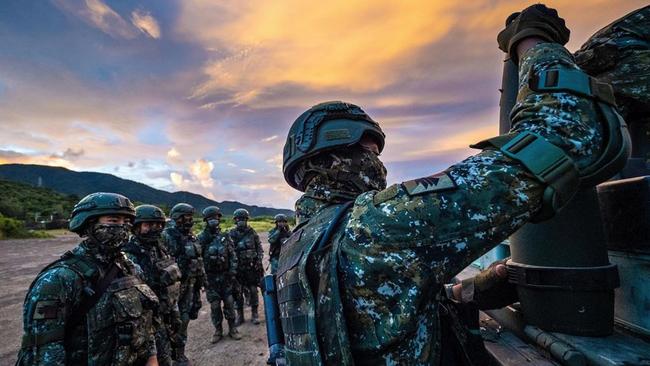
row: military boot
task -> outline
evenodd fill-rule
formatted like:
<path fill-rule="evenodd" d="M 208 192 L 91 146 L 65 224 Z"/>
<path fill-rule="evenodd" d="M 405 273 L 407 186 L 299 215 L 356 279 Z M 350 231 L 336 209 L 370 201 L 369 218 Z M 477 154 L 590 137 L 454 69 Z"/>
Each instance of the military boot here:
<path fill-rule="evenodd" d="M 177 353 L 178 354 L 174 364 L 176 366 L 189 366 L 191 365 L 189 359 L 185 356 L 184 351 L 185 351 L 185 347 L 184 346 L 178 348 Z"/>
<path fill-rule="evenodd" d="M 235 325 L 235 321 L 234 320 L 230 320 L 228 321 L 229 329 L 229 334 L 228 332 L 229 337 L 235 340 L 241 340 L 242 338 Z"/>
<path fill-rule="evenodd" d="M 260 324 L 258 312 L 258 307 L 256 306 L 252 307 L 251 306 L 252 319 L 252 323 L 258 325 L 256 324 Z"/>
<path fill-rule="evenodd" d="M 215 344 L 222 340 L 223 338 L 223 330 L 221 326 L 220 326 L 216 328 L 215 332 L 212 337 L 211 343 L 214 344 Z"/>
<path fill-rule="evenodd" d="M 237 319 L 235 325 L 238 325 L 236 326 L 243 324 L 244 320 L 244 314 L 243 307 L 241 308 L 237 308 L 236 313 L 237 313 L 236 315 Z"/>

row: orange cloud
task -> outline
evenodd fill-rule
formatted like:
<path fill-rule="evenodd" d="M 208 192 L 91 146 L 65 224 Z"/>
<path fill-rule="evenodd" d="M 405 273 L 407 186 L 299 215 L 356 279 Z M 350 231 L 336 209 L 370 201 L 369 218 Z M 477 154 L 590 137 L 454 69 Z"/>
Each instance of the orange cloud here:
<path fill-rule="evenodd" d="M 214 181 L 211 176 L 211 174 L 214 169 L 214 164 L 204 159 L 199 159 L 189 165 L 189 171 L 193 178 L 204 188 L 209 188 L 213 187 Z"/>
<path fill-rule="evenodd" d="M 3 153 L 4 151 L 0 150 L 0 164 L 32 164 L 52 166 L 57 166 L 64 167 L 70 169 L 75 169 L 75 165 L 71 162 L 63 158 L 49 155 L 37 155 L 15 154 L 9 154 Z"/>
<path fill-rule="evenodd" d="M 194 96 L 201 96 L 217 88 L 229 88 L 238 90 L 237 98 L 243 101 L 254 99 L 263 88 L 280 83 L 296 83 L 316 88 L 329 87 L 340 87 L 358 90 L 373 90 L 391 83 L 395 77 L 382 72 L 387 62 L 407 56 L 414 50 L 441 37 L 448 32 L 453 22 L 447 11 L 450 5 L 431 1 L 353 1 L 337 0 L 316 8 L 312 3 L 296 0 L 287 0 L 278 2 L 254 1 L 245 5 L 236 1 L 217 6 L 204 1 L 183 1 L 179 30 L 188 37 L 196 38 L 204 44 L 206 49 L 227 49 L 232 56 L 207 64 L 203 70 L 210 79 L 195 90 Z M 227 19 L 214 20 L 221 14 L 228 14 Z"/>

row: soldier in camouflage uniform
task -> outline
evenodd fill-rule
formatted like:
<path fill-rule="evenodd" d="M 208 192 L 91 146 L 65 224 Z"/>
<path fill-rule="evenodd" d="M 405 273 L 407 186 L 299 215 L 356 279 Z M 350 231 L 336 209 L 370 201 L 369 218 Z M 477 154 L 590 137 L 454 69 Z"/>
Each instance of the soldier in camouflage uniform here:
<path fill-rule="evenodd" d="M 229 328 L 229 336 L 237 341 L 241 339 L 235 324 L 234 300 L 232 291 L 237 272 L 237 259 L 232 242 L 229 235 L 221 231 L 220 222 L 222 214 L 218 206 L 208 206 L 202 212 L 203 218 L 206 224 L 205 229 L 198 235 L 198 240 L 202 248 L 207 284 L 206 294 L 211 306 L 211 317 L 215 330 L 211 343 L 218 343 L 223 337 L 222 319 L 226 318 Z M 223 301 L 223 313 L 220 305 Z"/>
<path fill-rule="evenodd" d="M 597 32 L 575 53 L 576 63 L 586 72 L 600 81 L 610 83 L 613 88 L 618 108 L 628 124 L 632 136 L 639 136 L 638 140 L 633 141 L 633 157 L 625 168 L 625 177 L 644 175 L 650 160 L 650 145 L 647 140 L 650 133 L 650 5 L 632 12 L 610 24 Z"/>
<path fill-rule="evenodd" d="M 181 273 L 174 259 L 164 249 L 161 242 L 161 236 L 165 221 L 165 215 L 161 209 L 152 205 L 142 205 L 135 208 L 135 217 L 132 237 L 123 250 L 129 259 L 133 261 L 140 269 L 143 278 L 147 284 L 156 294 L 160 302 L 158 323 L 156 333 L 156 342 L 158 362 L 162 366 L 172 366 L 172 345 L 177 339 L 177 335 L 181 325 L 180 315 L 178 307 Z"/>
<path fill-rule="evenodd" d="M 571 198 L 581 184 L 588 187 L 609 178 L 626 163 L 630 138 L 611 104 L 611 90 L 586 76 L 575 64 L 572 57 L 563 47 L 570 33 L 555 11 L 537 4 L 509 18 L 508 26 L 499 36 L 499 46 L 520 64 L 520 85 L 517 103 L 511 114 L 512 126 L 510 133 L 476 144 L 483 151 L 431 176 L 386 187 L 386 171 L 378 156 L 384 147 L 384 135 L 378 124 L 357 106 L 340 102 L 321 103 L 305 112 L 292 124 L 284 150 L 283 171 L 288 184 L 305 193 L 295 205 L 299 223 L 281 250 L 276 281 L 288 365 L 460 365 L 463 359 L 450 349 L 466 347 L 462 340 L 457 346 L 446 325 L 448 316 L 441 304 L 449 300 L 442 286 L 460 271 L 528 221 L 549 218 Z M 585 90 L 566 83 L 567 78 L 594 87 Z M 482 286 L 475 287 L 479 299 Z M 485 359 L 474 364 L 485 365 Z"/>
<path fill-rule="evenodd" d="M 120 250 L 127 241 L 134 215 L 133 205 L 125 196 L 112 193 L 93 193 L 83 198 L 73 209 L 69 229 L 85 238 L 78 246 L 44 269 L 36 278 L 27 292 L 23 309 L 24 333 L 16 365 L 157 365 L 153 321 L 158 305 L 158 299 L 152 290 L 137 277 L 135 266 Z"/>
<path fill-rule="evenodd" d="M 251 316 L 253 324 L 259 324 L 258 305 L 259 305 L 258 288 L 261 284 L 263 273 L 262 261 L 263 257 L 263 251 L 259 237 L 255 230 L 248 225 L 249 215 L 247 210 L 241 208 L 232 213 L 237 227 L 230 230 L 229 234 L 234 244 L 237 257 L 237 275 L 238 283 L 240 287 L 236 294 L 235 300 L 237 308 L 238 323 L 244 322 L 244 292 L 248 292 L 249 303 L 251 307 Z"/>
<path fill-rule="evenodd" d="M 269 247 L 269 258 L 271 269 L 271 274 L 276 274 L 281 247 L 284 241 L 291 235 L 291 231 L 289 227 L 287 217 L 283 214 L 279 214 L 274 217 L 274 219 L 276 226 L 270 230 L 268 235 Z"/>
<path fill-rule="evenodd" d="M 168 225 L 164 230 L 162 236 L 169 254 L 173 256 L 181 271 L 181 285 L 178 305 L 181 319 L 178 341 L 174 350 L 176 363 L 183 364 L 188 362 L 185 352 L 185 347 L 187 340 L 187 330 L 190 320 L 196 319 L 202 305 L 201 298 L 201 289 L 205 283 L 205 277 L 200 246 L 192 232 L 194 208 L 190 205 L 185 203 L 178 203 L 171 210 L 169 215 L 174 225 Z"/>

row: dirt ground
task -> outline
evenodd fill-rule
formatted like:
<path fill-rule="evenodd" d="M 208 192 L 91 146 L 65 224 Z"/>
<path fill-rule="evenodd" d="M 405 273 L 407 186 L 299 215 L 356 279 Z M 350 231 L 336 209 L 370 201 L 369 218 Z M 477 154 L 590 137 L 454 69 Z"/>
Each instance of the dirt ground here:
<path fill-rule="evenodd" d="M 79 240 L 78 236 L 70 234 L 51 239 L 0 240 L 0 340 L 0 365 L 14 365 L 22 334 L 22 306 L 26 290 L 38 272 L 46 265 L 77 244 Z M 267 353 L 266 335 L 263 308 L 260 307 L 261 325 L 254 325 L 248 321 L 238 329 L 244 338 L 238 342 L 227 338 L 215 345 L 210 343 L 214 329 L 211 323 L 209 304 L 203 294 L 203 305 L 198 319 L 190 322 L 187 350 L 187 354 L 194 366 L 223 365 L 233 366 L 244 365 L 265 365 Z M 265 255 L 268 255 L 267 233 L 259 233 L 264 247 Z M 245 308 L 245 318 L 250 320 L 250 310 Z M 269 258 L 265 258 L 265 269 Z M 259 298 L 262 304 L 261 292 Z M 224 328 L 227 328 L 224 320 Z"/>

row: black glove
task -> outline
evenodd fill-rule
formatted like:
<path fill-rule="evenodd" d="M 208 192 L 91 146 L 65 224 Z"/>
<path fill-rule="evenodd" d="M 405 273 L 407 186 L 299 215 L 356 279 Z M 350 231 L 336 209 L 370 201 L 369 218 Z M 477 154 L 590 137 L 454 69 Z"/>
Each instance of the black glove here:
<path fill-rule="evenodd" d="M 566 27 L 564 19 L 559 17 L 557 11 L 542 4 L 535 4 L 525 9 L 520 13 L 512 13 L 506 20 L 506 25 L 505 29 L 501 31 L 497 37 L 497 41 L 500 49 L 509 54 L 510 58 L 516 63 L 518 63 L 518 58 L 516 52 L 517 43 L 523 39 L 529 37 L 538 37 L 547 41 L 558 43 L 564 45 L 568 42 L 570 34 L 570 30 Z"/>
<path fill-rule="evenodd" d="M 500 308 L 511 304 L 518 301 L 516 285 L 509 283 L 507 276 L 499 276 L 496 269 L 497 265 L 505 265 L 507 258 L 493 263 L 485 270 L 474 277 L 463 280 L 461 294 L 462 302 L 466 303 L 471 302 L 475 303 L 479 309 L 483 310 Z"/>

